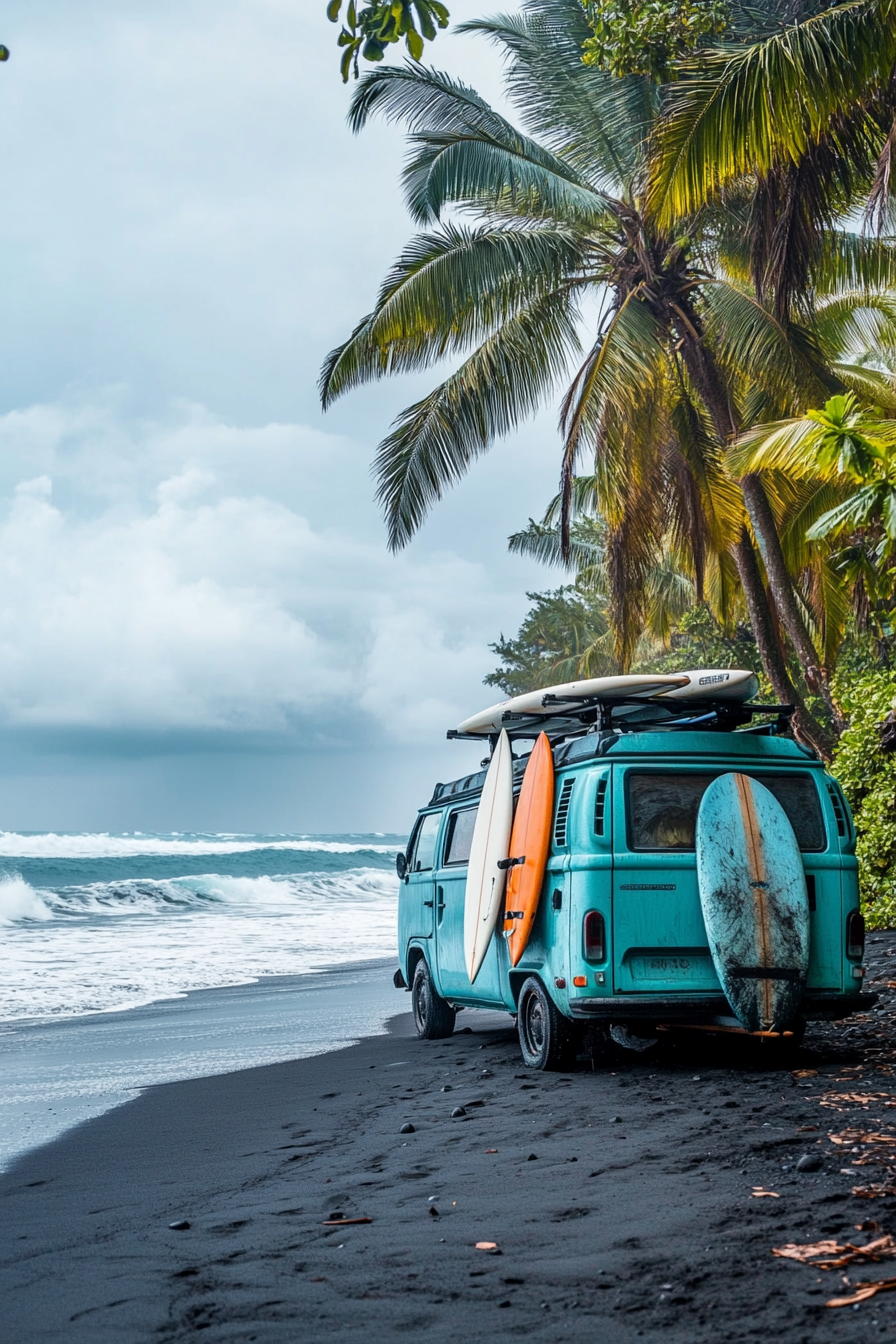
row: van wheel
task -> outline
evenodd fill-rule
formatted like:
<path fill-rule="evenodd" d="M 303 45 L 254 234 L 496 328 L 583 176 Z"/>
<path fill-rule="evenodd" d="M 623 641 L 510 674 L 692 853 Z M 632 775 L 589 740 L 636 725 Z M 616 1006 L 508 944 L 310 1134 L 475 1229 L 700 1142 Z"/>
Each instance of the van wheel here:
<path fill-rule="evenodd" d="M 415 1027 L 419 1038 L 432 1040 L 450 1037 L 454 1031 L 456 1014 L 454 1009 L 436 992 L 425 958 L 418 961 L 414 974 L 412 988 L 412 1004 Z"/>
<path fill-rule="evenodd" d="M 532 976 L 524 982 L 519 998 L 517 1023 L 521 1052 L 525 1064 L 531 1068 L 548 1071 L 564 1070 L 572 1065 L 578 1052 L 579 1034 L 577 1027 L 561 1014 L 538 980 Z"/>

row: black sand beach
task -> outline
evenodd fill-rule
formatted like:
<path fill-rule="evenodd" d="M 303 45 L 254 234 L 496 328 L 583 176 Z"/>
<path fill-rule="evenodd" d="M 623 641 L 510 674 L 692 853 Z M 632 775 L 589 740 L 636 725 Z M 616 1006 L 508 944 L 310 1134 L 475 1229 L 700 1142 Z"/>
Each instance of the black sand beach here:
<path fill-rule="evenodd" d="M 562 1076 L 524 1071 L 508 1018 L 465 1012 L 449 1042 L 418 1043 L 406 1014 L 394 1019 L 389 1035 L 314 1058 L 158 1087 L 19 1160 L 0 1181 L 0 1336 L 9 1341 L 248 1341 L 532 1338 L 538 1340 L 612 1339 L 854 1341 L 896 1329 L 896 1293 L 881 1294 L 854 1307 L 827 1309 L 825 1301 L 896 1273 L 894 1260 L 827 1271 L 772 1256 L 772 1247 L 830 1239 L 861 1245 L 896 1227 L 893 1200 L 852 1194 L 886 1179 L 864 1134 L 896 1133 L 896 1040 L 888 980 L 896 935 L 876 935 L 867 960 L 883 1005 L 859 1022 L 812 1028 L 797 1058 L 783 1062 L 738 1040 L 715 1046 L 701 1036 L 680 1037 L 648 1055 L 603 1054 Z M 805 1154 L 820 1156 L 820 1170 L 795 1170 Z"/>

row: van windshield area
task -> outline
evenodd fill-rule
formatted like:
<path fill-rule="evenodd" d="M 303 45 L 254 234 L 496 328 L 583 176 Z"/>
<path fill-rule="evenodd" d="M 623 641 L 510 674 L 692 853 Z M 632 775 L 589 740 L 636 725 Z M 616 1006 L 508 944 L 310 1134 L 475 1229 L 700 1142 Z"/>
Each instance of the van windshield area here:
<path fill-rule="evenodd" d="M 644 851 L 693 851 L 695 847 L 696 822 L 700 803 L 707 786 L 722 773 L 669 772 L 653 773 L 630 772 L 627 779 L 629 849 Z M 781 805 L 791 824 L 801 851 L 820 851 L 826 848 L 825 830 L 817 791 L 813 779 L 805 774 L 770 774 L 744 771 L 769 790 Z"/>

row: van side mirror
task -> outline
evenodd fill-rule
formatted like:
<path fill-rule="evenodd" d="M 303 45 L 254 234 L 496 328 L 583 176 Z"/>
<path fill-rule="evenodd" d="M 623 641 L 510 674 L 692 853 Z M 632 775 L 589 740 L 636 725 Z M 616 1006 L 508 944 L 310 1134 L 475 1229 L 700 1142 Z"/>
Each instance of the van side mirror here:
<path fill-rule="evenodd" d="M 399 852 L 396 856 L 395 862 L 396 870 L 399 879 L 404 879 L 408 869 L 407 855 L 403 852 Z"/>

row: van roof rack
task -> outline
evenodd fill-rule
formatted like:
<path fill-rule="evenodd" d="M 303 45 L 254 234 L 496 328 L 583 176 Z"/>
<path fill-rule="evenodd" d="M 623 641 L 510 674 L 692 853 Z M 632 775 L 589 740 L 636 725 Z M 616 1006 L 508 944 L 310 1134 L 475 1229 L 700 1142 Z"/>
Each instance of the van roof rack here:
<path fill-rule="evenodd" d="M 503 713 L 502 725 L 511 740 L 534 738 L 544 731 L 553 745 L 570 738 L 597 732 L 614 734 L 695 729 L 732 732 L 736 730 L 773 735 L 785 733 L 794 710 L 794 705 L 745 703 L 732 700 L 690 699 L 686 701 L 650 700 L 640 697 L 609 699 L 567 696 L 560 698 L 547 692 L 541 701 L 544 708 L 562 704 L 556 715 Z M 449 729 L 447 739 L 496 743 L 499 734 L 471 734 Z M 767 719 L 774 715 L 774 721 L 753 725 L 752 720 L 760 716 Z"/>

